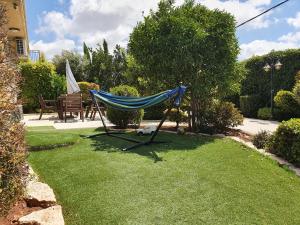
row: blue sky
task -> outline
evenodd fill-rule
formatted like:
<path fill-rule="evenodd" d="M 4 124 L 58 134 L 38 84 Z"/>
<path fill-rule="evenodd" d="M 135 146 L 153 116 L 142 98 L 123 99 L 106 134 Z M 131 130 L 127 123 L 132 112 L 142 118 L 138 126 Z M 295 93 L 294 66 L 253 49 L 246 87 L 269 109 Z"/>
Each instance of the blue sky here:
<path fill-rule="evenodd" d="M 31 49 L 35 49 L 42 50 L 50 60 L 53 55 L 60 53 L 62 49 L 81 51 L 83 40 L 90 46 L 96 46 L 103 38 L 107 39 L 111 48 L 116 44 L 120 44 L 125 47 L 130 33 L 137 22 L 142 19 L 142 10 L 146 14 L 152 9 L 156 8 L 158 0 L 149 0 L 145 1 L 135 0 L 59 0 L 26 0 L 27 18 L 29 37 Z M 300 48 L 300 0 L 290 0 L 289 2 L 273 11 L 246 25 L 237 29 L 237 36 L 240 44 L 241 52 L 239 58 L 244 59 L 256 55 L 264 54 L 272 50 L 280 50 L 290 48 Z M 217 8 L 228 11 L 234 15 L 238 24 L 256 15 L 266 9 L 282 1 L 283 0 L 245 0 L 241 1 L 235 0 L 198 0 L 196 1 L 212 9 Z M 176 0 L 177 5 L 182 4 L 183 0 Z"/>

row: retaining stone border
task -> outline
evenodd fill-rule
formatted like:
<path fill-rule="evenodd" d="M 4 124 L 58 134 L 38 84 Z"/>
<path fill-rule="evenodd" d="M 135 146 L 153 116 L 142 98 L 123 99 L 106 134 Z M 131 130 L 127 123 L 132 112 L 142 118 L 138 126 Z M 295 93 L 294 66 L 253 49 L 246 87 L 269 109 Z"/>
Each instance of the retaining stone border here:
<path fill-rule="evenodd" d="M 33 212 L 18 219 L 18 225 L 35 225 L 37 224 L 42 225 L 65 225 L 63 217 L 62 209 L 60 205 L 57 205 L 56 199 L 53 191 L 47 184 L 39 182 L 38 176 L 29 165 L 29 173 L 27 185 L 26 189 L 27 191 L 27 196 L 24 197 L 28 207 L 42 207 L 43 209 Z"/>

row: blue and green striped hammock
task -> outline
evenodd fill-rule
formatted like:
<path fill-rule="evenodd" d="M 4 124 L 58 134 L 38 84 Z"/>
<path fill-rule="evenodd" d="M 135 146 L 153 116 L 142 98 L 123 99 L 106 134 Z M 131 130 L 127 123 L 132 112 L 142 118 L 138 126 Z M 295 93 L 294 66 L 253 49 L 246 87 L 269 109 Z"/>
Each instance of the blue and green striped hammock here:
<path fill-rule="evenodd" d="M 124 111 L 133 111 L 139 109 L 149 108 L 150 107 L 161 103 L 169 99 L 174 98 L 174 106 L 178 107 L 180 104 L 183 96 L 186 90 L 186 86 L 180 86 L 174 89 L 165 91 L 151 96 L 145 97 L 118 96 L 102 91 L 91 90 L 90 92 L 94 98 L 95 98 L 101 101 L 112 108 Z"/>
<path fill-rule="evenodd" d="M 160 141 L 154 141 L 154 140 L 160 129 L 167 117 L 173 107 L 179 107 L 186 89 L 186 86 L 180 86 L 174 89 L 165 91 L 151 96 L 145 97 L 119 96 L 113 95 L 109 93 L 102 91 L 91 90 L 90 92 L 94 103 L 100 116 L 104 129 L 105 133 L 101 133 L 90 135 L 89 134 L 88 138 L 92 138 L 103 135 L 106 135 L 135 143 L 135 145 L 128 147 L 123 149 L 124 151 L 136 148 L 140 146 L 147 145 L 154 143 L 165 143 Z M 161 103 L 169 99 L 172 99 L 173 103 L 164 115 L 162 119 L 154 132 L 148 141 L 143 141 L 130 138 L 122 136 L 117 136 L 117 134 L 124 134 L 124 132 L 113 131 L 109 131 L 106 125 L 100 109 L 99 105 L 97 101 L 98 100 L 115 109 L 125 111 L 133 111 L 138 109 L 147 108 Z"/>

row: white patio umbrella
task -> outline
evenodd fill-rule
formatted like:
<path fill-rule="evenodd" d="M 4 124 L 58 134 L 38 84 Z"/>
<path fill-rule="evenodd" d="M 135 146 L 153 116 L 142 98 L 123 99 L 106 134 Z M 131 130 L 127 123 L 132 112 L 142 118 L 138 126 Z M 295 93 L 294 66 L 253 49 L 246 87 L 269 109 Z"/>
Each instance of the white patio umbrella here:
<path fill-rule="evenodd" d="M 75 79 L 70 67 L 69 62 L 70 61 L 66 60 L 66 73 L 67 89 L 67 93 L 70 94 L 80 92 L 80 89 Z"/>

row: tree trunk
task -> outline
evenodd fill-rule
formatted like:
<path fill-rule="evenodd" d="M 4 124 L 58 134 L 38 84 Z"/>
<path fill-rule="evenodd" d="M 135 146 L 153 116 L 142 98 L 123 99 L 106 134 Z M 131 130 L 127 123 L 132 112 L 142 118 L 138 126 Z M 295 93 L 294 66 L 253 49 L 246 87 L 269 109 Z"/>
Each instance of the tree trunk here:
<path fill-rule="evenodd" d="M 196 112 L 195 105 L 195 99 L 192 91 L 191 96 L 191 105 L 192 119 L 191 117 L 192 121 L 192 131 L 195 132 L 196 130 L 196 120 L 195 116 Z"/>

